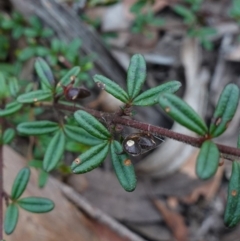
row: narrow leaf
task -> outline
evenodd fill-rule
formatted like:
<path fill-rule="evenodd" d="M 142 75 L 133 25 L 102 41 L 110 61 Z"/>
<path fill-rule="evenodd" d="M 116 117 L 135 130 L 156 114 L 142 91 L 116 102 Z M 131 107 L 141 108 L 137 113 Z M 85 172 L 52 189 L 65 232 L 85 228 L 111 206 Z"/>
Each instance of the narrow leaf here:
<path fill-rule="evenodd" d="M 8 116 L 15 113 L 16 112 L 21 109 L 23 105 L 22 104 L 15 101 L 16 102 L 12 102 L 7 104 L 5 109 L 0 109 L 0 117 L 3 117 Z"/>
<path fill-rule="evenodd" d="M 60 160 L 64 152 L 65 142 L 65 136 L 61 129 L 60 131 L 56 132 L 54 136 L 48 146 L 44 157 L 43 164 L 43 169 L 47 172 L 49 172 L 55 168 Z"/>
<path fill-rule="evenodd" d="M 38 185 L 41 189 L 42 188 L 46 185 L 49 175 L 48 173 L 43 170 L 40 170 L 40 172 L 38 178 Z"/>
<path fill-rule="evenodd" d="M 208 130 L 206 125 L 199 115 L 185 102 L 178 97 L 174 95 L 169 93 L 165 93 L 165 94 L 160 95 L 159 102 L 160 105 L 167 114 L 173 119 L 177 122 L 200 135 L 204 136 L 207 132 Z"/>
<path fill-rule="evenodd" d="M 240 221 L 240 164 L 237 160 L 232 163 L 232 172 L 228 186 L 228 194 L 226 207 L 224 217 L 224 221 L 225 225 L 229 227 L 233 227 L 237 225 Z"/>
<path fill-rule="evenodd" d="M 237 85 L 233 84 L 228 84 L 223 90 L 219 99 L 213 116 L 213 120 L 210 126 L 210 133 L 212 137 L 216 137 L 220 135 L 226 130 L 236 111 L 238 105 L 239 99 L 239 89 Z"/>
<path fill-rule="evenodd" d="M 202 145 L 199 153 L 197 159 L 196 169 L 196 173 L 198 176 L 200 178 L 204 180 L 211 178 L 216 172 L 218 167 L 219 163 L 220 154 L 216 144 L 209 140 L 206 140 Z"/>
<path fill-rule="evenodd" d="M 111 156 L 114 169 L 118 179 L 121 185 L 125 190 L 129 192 L 133 191 L 136 187 L 137 181 L 135 174 L 135 171 L 130 159 L 129 159 L 128 155 L 124 154 L 117 154 L 122 152 L 122 145 L 117 141 L 113 141 L 111 145 Z"/>
<path fill-rule="evenodd" d="M 50 211 L 53 210 L 54 206 L 54 202 L 49 199 L 40 197 L 26 197 L 28 198 L 23 198 L 19 200 L 17 202 L 20 207 L 30 212 L 37 213 L 45 213 Z"/>
<path fill-rule="evenodd" d="M 108 153 L 109 149 L 109 143 L 106 141 L 102 141 L 104 142 L 91 148 L 82 154 L 76 159 L 73 162 L 71 166 L 72 172 L 78 174 L 85 173 L 90 171 L 94 169 L 100 165 L 105 159 Z"/>
<path fill-rule="evenodd" d="M 93 136 L 94 136 L 100 139 L 108 139 L 111 135 L 107 129 L 94 117 L 90 114 L 84 111 L 80 110 L 78 112 L 77 110 L 74 114 L 75 119 L 76 119 L 80 126 L 82 128 Z"/>
<path fill-rule="evenodd" d="M 18 80 L 14 77 L 13 77 L 9 79 L 9 89 L 10 93 L 13 97 L 17 97 L 16 96 L 18 93 L 20 88 L 19 85 Z"/>
<path fill-rule="evenodd" d="M 5 130 L 3 136 L 3 144 L 7 144 L 11 143 L 15 136 L 15 131 L 13 130 L 15 129 L 9 128 Z"/>
<path fill-rule="evenodd" d="M 112 95 L 116 98 L 120 100 L 125 103 L 128 101 L 128 94 L 117 84 L 111 80 L 101 75 L 95 75 L 93 78 L 97 85 Z"/>
<path fill-rule="evenodd" d="M 49 66 L 45 60 L 41 58 L 37 58 L 36 62 L 35 63 L 35 69 L 42 83 L 48 87 L 51 88 L 51 86 L 54 86 L 55 82 L 53 74 Z"/>
<path fill-rule="evenodd" d="M 25 190 L 29 180 L 30 176 L 30 170 L 27 166 L 26 168 L 21 169 L 17 175 L 14 181 L 11 192 L 11 198 L 14 200 L 18 199 L 22 194 Z"/>
<path fill-rule="evenodd" d="M 50 133 L 58 130 L 59 129 L 59 125 L 56 123 L 51 121 L 43 120 L 41 121 L 23 122 L 17 126 L 17 131 L 22 134 L 29 135 L 40 135 Z"/>
<path fill-rule="evenodd" d="M 20 95 L 17 99 L 18 102 L 23 103 L 33 103 L 35 102 L 44 100 L 49 99 L 52 97 L 52 92 L 49 90 L 37 90 L 35 91 L 34 91 Z"/>
<path fill-rule="evenodd" d="M 145 60 L 143 56 L 139 54 L 135 54 L 131 59 L 127 74 L 127 84 L 128 94 L 131 99 L 133 99 L 138 95 L 141 90 L 143 84 L 144 84 L 146 77 L 146 64 Z"/>
<path fill-rule="evenodd" d="M 7 235 L 10 235 L 14 231 L 18 221 L 19 212 L 18 208 L 16 204 L 11 203 L 7 208 L 6 211 L 4 221 L 4 230 Z"/>
<path fill-rule="evenodd" d="M 144 106 L 148 106 L 153 105 L 158 103 L 158 98 L 160 94 L 165 93 L 173 93 L 177 91 L 181 86 L 181 83 L 178 81 L 169 81 L 169 82 L 162 84 L 156 87 L 150 89 L 137 96 L 134 100 L 132 104 L 135 105 Z"/>
<path fill-rule="evenodd" d="M 102 140 L 98 139 L 95 137 L 91 135 L 86 131 L 82 128 L 74 126 L 69 125 L 65 125 L 64 128 L 64 130 L 67 136 L 71 139 L 82 144 L 93 146 L 98 144 L 102 143 Z"/>
<path fill-rule="evenodd" d="M 1 85 L 0 92 L 0 99 L 5 99 L 3 98 L 7 97 L 8 91 L 8 89 L 6 81 L 4 74 L 0 72 L 0 87 Z"/>

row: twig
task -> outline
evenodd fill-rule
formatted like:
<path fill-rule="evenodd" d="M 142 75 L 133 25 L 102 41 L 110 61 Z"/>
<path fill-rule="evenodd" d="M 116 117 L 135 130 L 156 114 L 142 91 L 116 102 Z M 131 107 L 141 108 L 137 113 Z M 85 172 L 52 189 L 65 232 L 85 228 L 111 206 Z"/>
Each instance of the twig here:
<path fill-rule="evenodd" d="M 97 208 L 92 206 L 83 196 L 75 192 L 72 188 L 67 186 L 68 185 L 64 185 L 61 187 L 63 193 L 67 198 L 73 202 L 84 212 L 89 216 L 100 223 L 101 223 L 107 226 L 122 237 L 132 241 L 144 241 L 146 240 L 142 238 L 136 234 L 132 232 L 124 226 Z"/>

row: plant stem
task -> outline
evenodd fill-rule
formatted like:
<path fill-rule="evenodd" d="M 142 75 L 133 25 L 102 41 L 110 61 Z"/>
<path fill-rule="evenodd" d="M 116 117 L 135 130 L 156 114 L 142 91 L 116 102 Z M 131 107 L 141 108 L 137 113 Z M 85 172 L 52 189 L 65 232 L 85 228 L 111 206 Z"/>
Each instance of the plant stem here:
<path fill-rule="evenodd" d="M 118 116 L 114 113 L 108 113 L 95 110 L 83 107 L 75 106 L 71 106 L 63 104 L 58 103 L 53 106 L 59 109 L 71 112 L 74 112 L 78 110 L 83 110 L 91 114 L 95 117 L 101 120 L 105 120 L 113 123 L 114 124 L 119 124 L 141 130 L 141 131 L 145 131 L 157 136 L 165 137 L 191 145 L 195 147 L 200 148 L 202 144 L 207 138 L 203 137 L 193 137 L 179 133 L 160 127 L 134 120 Z M 223 157 L 230 160 L 240 159 L 240 149 L 224 145 L 216 144 Z M 50 105 L 46 103 L 37 103 L 41 106 L 50 107 Z"/>

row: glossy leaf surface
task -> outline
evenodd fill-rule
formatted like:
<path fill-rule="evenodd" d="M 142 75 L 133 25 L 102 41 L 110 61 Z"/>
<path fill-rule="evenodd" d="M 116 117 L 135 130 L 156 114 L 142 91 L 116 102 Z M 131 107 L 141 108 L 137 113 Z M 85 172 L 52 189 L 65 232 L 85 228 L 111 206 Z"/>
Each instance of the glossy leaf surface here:
<path fill-rule="evenodd" d="M 228 84 L 224 89 L 222 92 L 217 104 L 213 117 L 213 121 L 210 126 L 210 133 L 212 137 L 216 137 L 220 135 L 227 129 L 228 125 L 232 119 L 237 109 L 238 104 L 239 100 L 239 89 L 237 85 L 233 84 Z"/>
<path fill-rule="evenodd" d="M 43 165 L 43 169 L 47 172 L 49 172 L 55 168 L 58 164 L 64 152 L 65 142 L 65 136 L 62 130 L 59 130 L 59 131 L 55 133 L 48 146 L 46 152 L 44 156 Z"/>
<path fill-rule="evenodd" d="M 82 154 L 76 159 L 73 162 L 71 166 L 72 172 L 78 174 L 85 173 L 90 171 L 94 169 L 100 165 L 105 159 L 108 153 L 109 149 L 109 144 L 107 141 L 103 141 L 102 143 L 91 148 Z"/>
<path fill-rule="evenodd" d="M 14 200 L 18 199 L 22 194 L 25 190 L 29 180 L 30 176 L 30 170 L 27 166 L 26 168 L 21 169 L 17 175 L 14 181 L 11 192 L 11 198 Z"/>
<path fill-rule="evenodd" d="M 120 100 L 125 103 L 128 101 L 128 94 L 117 84 L 111 80 L 101 75 L 95 75 L 94 77 L 94 81 L 96 82 L 98 86 L 106 91 L 112 95 L 116 98 Z"/>
<path fill-rule="evenodd" d="M 163 93 L 173 93 L 177 91 L 181 86 L 181 83 L 178 81 L 169 81 L 169 82 L 162 84 L 156 87 L 150 89 L 137 96 L 134 100 L 132 104 L 135 105 L 144 106 L 148 106 L 153 105 L 158 103 L 158 99 L 160 94 Z"/>
<path fill-rule="evenodd" d="M 237 160 L 232 163 L 232 173 L 229 181 L 228 188 L 228 194 L 226 207 L 224 217 L 224 221 L 225 225 L 229 227 L 233 227 L 237 225 L 240 221 L 240 164 Z"/>
<path fill-rule="evenodd" d="M 67 136 L 71 139 L 77 142 L 87 145 L 92 146 L 102 143 L 102 140 L 98 139 L 95 137 L 91 135 L 86 131 L 83 128 L 69 125 L 65 125 L 64 128 L 64 130 Z"/>
<path fill-rule="evenodd" d="M 41 58 L 37 58 L 36 62 L 35 63 L 35 68 L 37 73 L 39 77 L 41 82 L 48 87 L 51 88 L 51 86 L 54 86 L 55 82 L 53 74 L 49 66 L 45 60 Z"/>
<path fill-rule="evenodd" d="M 205 180 L 210 178 L 216 173 L 219 163 L 220 154 L 216 144 L 209 140 L 206 140 L 202 145 L 199 153 L 197 158 L 196 169 L 196 173 L 200 179 L 201 179 Z"/>
<path fill-rule="evenodd" d="M 54 204 L 50 199 L 39 197 L 27 197 L 21 199 L 17 202 L 20 207 L 30 212 L 37 213 L 45 213 L 50 211 L 54 208 Z"/>
<path fill-rule="evenodd" d="M 29 135 L 40 135 L 50 133 L 58 130 L 59 129 L 59 125 L 55 122 L 44 120 L 40 121 L 24 122 L 17 126 L 17 131 L 22 134 Z"/>
<path fill-rule="evenodd" d="M 7 235 L 10 235 L 15 230 L 18 220 L 19 212 L 18 208 L 16 204 L 11 203 L 7 208 L 6 211 L 4 219 L 4 230 Z"/>
<path fill-rule="evenodd" d="M 74 113 L 74 116 L 81 128 L 82 128 L 87 132 L 91 134 L 91 135 L 100 139 L 107 139 L 111 136 L 108 130 L 94 117 L 90 114 L 84 111 L 80 110 Z"/>
<path fill-rule="evenodd" d="M 133 99 L 138 95 L 142 88 L 142 86 L 144 83 L 146 79 L 146 64 L 145 60 L 143 56 L 139 54 L 134 54 L 136 55 L 133 55 L 130 61 L 129 67 L 127 73 L 127 86 L 128 94 L 131 99 Z"/>
<path fill-rule="evenodd" d="M 37 91 L 33 91 L 20 95 L 17 99 L 17 101 L 20 103 L 33 103 L 35 102 L 44 100 L 49 99 L 52 97 L 52 92 L 49 90 L 35 90 Z"/>
<path fill-rule="evenodd" d="M 0 109 L 0 117 L 3 117 L 8 116 L 13 114 L 22 108 L 23 105 L 22 104 L 15 101 L 16 102 L 12 102 L 7 104 L 5 109 Z"/>
<path fill-rule="evenodd" d="M 118 179 L 121 185 L 125 190 L 129 192 L 133 191 L 136 187 L 137 181 L 134 168 L 132 163 L 127 154 L 116 154 L 122 152 L 122 145 L 117 141 L 113 141 L 111 144 L 111 157 L 114 169 Z"/>
<path fill-rule="evenodd" d="M 204 136 L 207 132 L 208 130 L 206 125 L 199 115 L 185 102 L 178 97 L 174 95 L 169 93 L 166 93 L 159 96 L 159 103 L 162 108 L 167 114 L 168 115 L 177 122 L 200 135 Z"/>

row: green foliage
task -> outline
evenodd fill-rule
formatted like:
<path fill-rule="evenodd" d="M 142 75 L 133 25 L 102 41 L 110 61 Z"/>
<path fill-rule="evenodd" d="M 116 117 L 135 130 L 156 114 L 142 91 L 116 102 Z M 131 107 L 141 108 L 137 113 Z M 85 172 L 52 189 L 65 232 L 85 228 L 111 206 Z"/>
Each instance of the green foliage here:
<path fill-rule="evenodd" d="M 231 17 L 237 21 L 239 24 L 240 22 L 240 0 L 233 0 L 232 3 L 232 7 L 230 9 L 229 13 L 230 17 Z"/>
<path fill-rule="evenodd" d="M 10 235 L 14 230 L 16 226 L 18 221 L 19 211 L 17 205 L 13 203 L 11 203 L 7 208 L 4 219 L 4 230 L 6 234 Z"/>
<path fill-rule="evenodd" d="M 202 145 L 199 153 L 197 159 L 196 169 L 196 173 L 200 179 L 206 180 L 207 179 L 211 178 L 216 173 L 219 163 L 220 154 L 216 144 L 209 140 L 206 140 Z"/>
<path fill-rule="evenodd" d="M 128 156 L 129 155 L 124 154 L 120 155 L 116 153 L 122 153 L 122 145 L 117 141 L 113 141 L 111 144 L 111 156 L 114 169 L 118 179 L 121 185 L 126 191 L 130 192 L 135 190 L 137 182 L 133 165 L 131 161 Z"/>
<path fill-rule="evenodd" d="M 49 90 L 38 90 L 30 92 L 20 95 L 17 99 L 17 101 L 20 103 L 32 103 L 44 100 L 51 99 L 52 95 L 52 92 Z"/>
<path fill-rule="evenodd" d="M 14 181 L 12 188 L 11 194 L 11 198 L 14 200 L 18 199 L 22 194 L 26 188 L 27 185 L 30 177 L 30 169 L 28 168 L 24 168 L 20 170 L 17 176 Z"/>
<path fill-rule="evenodd" d="M 14 129 L 10 128 L 9 128 L 5 130 L 3 136 L 2 140 L 2 144 L 10 144 L 14 138 L 15 137 L 15 133 Z"/>
<path fill-rule="evenodd" d="M 164 93 L 166 94 L 162 94 L 159 98 L 159 103 L 161 107 L 165 112 L 168 115 L 173 119 L 182 125 L 191 130 L 202 136 L 206 135 L 208 131 L 208 129 L 206 125 L 199 115 L 186 103 L 178 97 L 174 95 L 169 93 Z"/>
<path fill-rule="evenodd" d="M 227 128 L 229 124 L 236 112 L 239 100 L 239 89 L 237 85 L 233 84 L 228 84 L 223 90 L 219 99 L 213 116 L 213 120 L 210 126 L 210 132 L 211 136 L 216 137 L 222 134 Z"/>
<path fill-rule="evenodd" d="M 15 102 L 8 103 L 5 107 L 4 109 L 0 109 L 0 117 L 5 117 L 11 115 L 15 113 L 21 109 L 23 105 L 22 104 L 15 101 Z"/>
<path fill-rule="evenodd" d="M 240 164 L 237 160 L 232 163 L 232 172 L 231 177 L 229 181 L 228 188 L 228 195 L 226 207 L 224 217 L 224 222 L 227 227 L 233 227 L 237 225 L 240 221 Z"/>
<path fill-rule="evenodd" d="M 76 159 L 73 162 L 71 166 L 72 172 L 76 174 L 79 174 L 88 172 L 94 169 L 100 165 L 102 164 L 102 163 L 105 159 L 108 153 L 109 149 L 109 142 L 107 141 L 102 141 L 102 143 L 94 146 L 82 154 Z"/>

